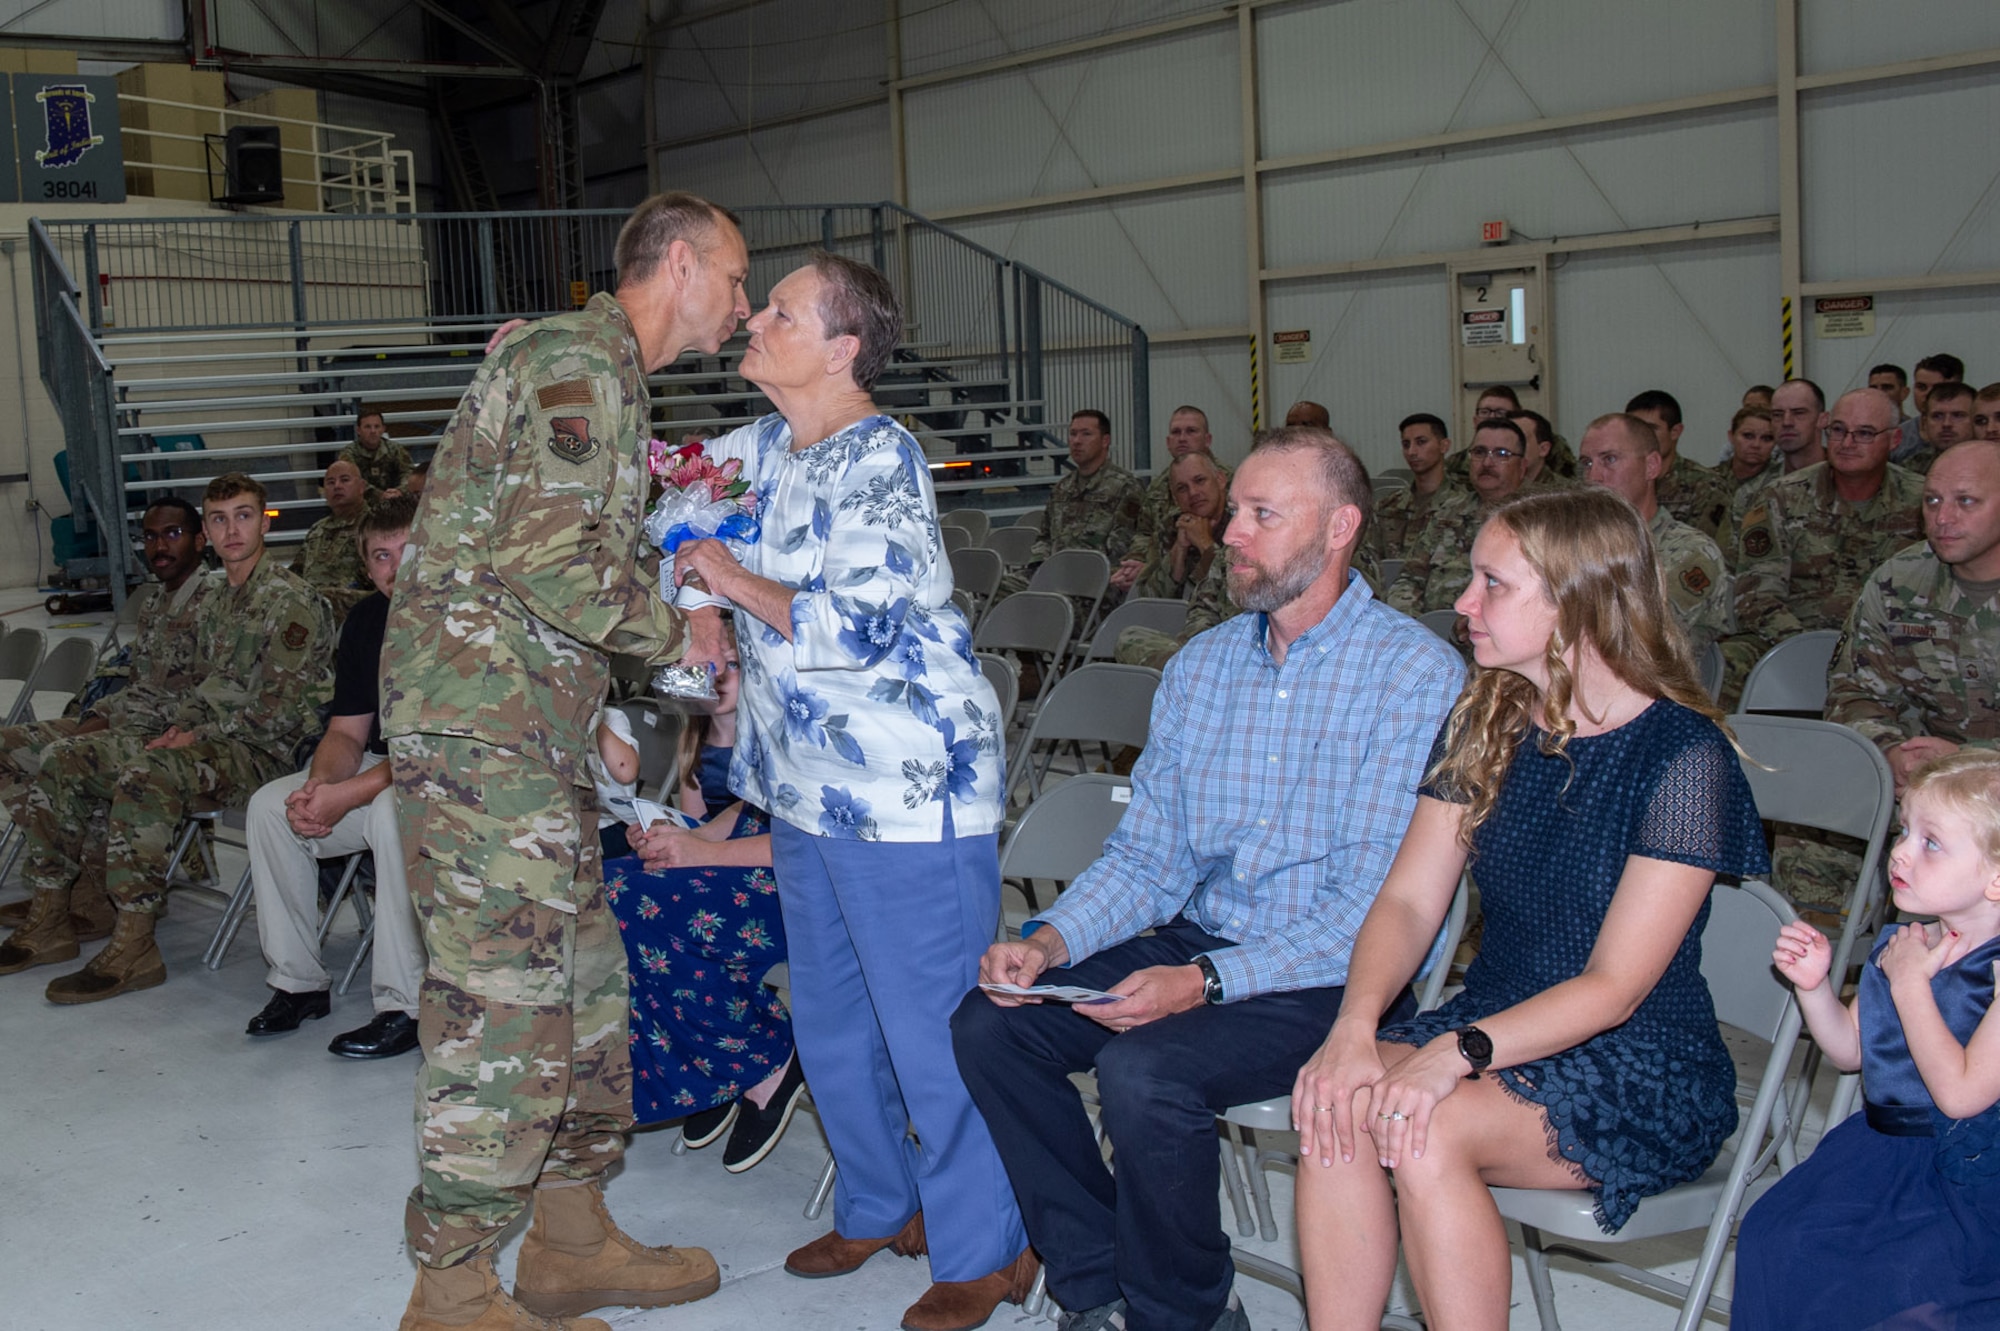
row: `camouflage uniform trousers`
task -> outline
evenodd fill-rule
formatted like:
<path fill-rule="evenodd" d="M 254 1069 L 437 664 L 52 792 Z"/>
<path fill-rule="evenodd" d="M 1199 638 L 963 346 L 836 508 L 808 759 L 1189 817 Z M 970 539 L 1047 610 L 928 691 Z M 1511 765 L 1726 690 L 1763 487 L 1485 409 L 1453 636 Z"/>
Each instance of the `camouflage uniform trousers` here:
<path fill-rule="evenodd" d="M 1155 669 L 1162 669 L 1183 644 L 1180 639 L 1143 626 L 1136 626 L 1121 630 L 1115 646 L 1114 659 L 1121 664 L 1148 666 Z"/>
<path fill-rule="evenodd" d="M 0 801 L 17 827 L 24 823 L 27 794 L 40 773 L 47 753 L 55 744 L 77 736 L 81 725 L 80 719 L 68 717 L 0 728 Z M 101 809 L 93 815 L 85 842 L 88 849 L 81 873 L 72 892 L 71 912 L 97 914 L 104 895 L 106 820 Z"/>
<path fill-rule="evenodd" d="M 148 735 L 109 731 L 68 740 L 50 751 L 25 801 L 23 828 L 29 853 L 25 879 L 37 892 L 69 889 L 78 878 L 89 847 L 91 820 L 101 810 L 106 820 L 103 844 L 106 889 L 118 910 L 158 914 L 163 903 L 168 859 L 185 814 L 208 801 L 224 806 L 244 803 L 266 779 L 264 764 L 250 747 L 233 740 L 204 740 L 176 749 L 147 750 Z"/>
<path fill-rule="evenodd" d="M 455 1265 L 490 1251 L 526 1206 L 537 1179 L 596 1181 L 621 1158 L 632 1118 L 628 1030 L 628 977 L 623 944 L 605 898 L 592 794 L 517 753 L 471 738 L 406 734 L 390 738 L 399 831 L 429 960 L 419 999 L 419 1038 L 425 1056 L 417 1107 L 421 1176 L 406 1209 L 406 1236 L 420 1263 L 435 1268 Z"/>

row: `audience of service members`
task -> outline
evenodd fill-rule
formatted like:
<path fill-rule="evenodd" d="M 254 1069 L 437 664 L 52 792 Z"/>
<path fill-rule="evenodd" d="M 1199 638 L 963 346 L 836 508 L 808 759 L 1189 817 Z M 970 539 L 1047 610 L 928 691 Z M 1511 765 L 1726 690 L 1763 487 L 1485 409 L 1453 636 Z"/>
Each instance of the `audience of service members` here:
<path fill-rule="evenodd" d="M 747 254 L 733 217 L 690 195 L 660 195 L 619 234 L 616 291 L 580 311 L 499 334 L 432 458 L 419 462 L 363 407 L 322 484 L 325 512 L 284 567 L 270 555 L 265 488 L 253 476 L 216 476 L 198 503 L 155 498 L 139 522 L 140 610 L 64 716 L 0 730 L 0 797 L 24 843 L 25 901 L 1 907 L 0 976 L 76 961 L 84 943 L 110 941 L 79 968 L 36 981 L 55 1004 L 94 1003 L 164 984 L 154 930 L 187 814 L 244 808 L 258 933 L 272 995 L 246 1032 L 275 1037 L 329 1015 L 330 976 L 320 953 L 321 885 L 353 858 L 373 896 L 372 1018 L 327 1046 L 335 1055 L 380 1060 L 417 1051 L 424 1063 L 408 1240 L 419 1264 L 404 1328 L 603 1325 L 586 1312 L 700 1299 L 720 1282 L 700 1248 L 649 1247 L 617 1229 L 601 1181 L 635 1123 L 675 1122 L 698 1149 L 727 1136 L 725 1167 L 763 1160 L 811 1088 L 839 1170 L 833 1226 L 785 1268 L 809 1278 L 840 1276 L 882 1251 L 929 1260 L 933 1287 L 903 1315 L 910 1331 L 965 1331 L 1022 1300 L 1039 1269 L 1066 1330 L 1247 1328 L 1221 1226 L 1214 1114 L 1291 1093 L 1306 1294 L 1315 1325 L 1374 1325 L 1402 1252 L 1434 1326 L 1499 1324 L 1511 1284 L 1493 1186 L 1578 1189 L 1614 1232 L 1643 1198 L 1701 1174 L 1735 1124 L 1732 1070 L 1696 959 L 1716 878 L 1771 876 L 1802 919 L 1782 933 L 1775 962 L 1838 1068 L 1866 1069 L 1866 1106 L 1748 1213 L 1735 1295 L 1738 1327 L 2000 1326 L 2000 1035 L 1986 1021 L 2000 936 L 2000 383 L 1975 389 L 1957 356 L 1873 368 L 1841 394 L 1802 378 L 1750 388 L 1728 422 L 1686 420 L 1678 398 L 1658 387 L 1567 425 L 1496 384 L 1476 398 L 1456 445 L 1442 401 L 1401 420 L 1401 467 L 1374 479 L 1330 427 L 1339 410 L 1302 400 L 1281 427 L 1217 454 L 1198 405 L 1171 411 L 1150 482 L 1112 462 L 1116 423 L 1094 404 L 1069 419 L 1060 474 L 1000 595 L 1023 591 L 1040 564 L 1065 549 L 1102 553 L 1108 604 L 1167 597 L 1187 607 L 1179 634 L 1131 626 L 1118 660 L 1162 669 L 1150 736 L 1131 771 L 1130 805 L 1099 858 L 1051 904 L 994 942 L 1011 737 L 953 601 L 920 445 L 869 396 L 903 316 L 879 274 L 815 253 L 749 318 Z M 1823 714 L 1881 748 L 1905 805 L 1886 863 L 1896 909 L 1845 1007 L 1846 977 L 1827 973 L 1859 864 L 1850 845 L 1760 821 L 1724 719 L 1754 664 L 1811 630 L 1836 630 Z M 645 374 L 690 348 L 713 353 L 748 317 L 743 372 L 780 410 L 707 445 L 735 460 L 768 502 L 765 539 L 740 558 L 713 541 L 683 547 L 677 576 L 700 575 L 700 594 L 659 585 L 646 549 Z M 637 798 L 640 745 L 609 681 L 613 652 L 717 671 L 716 700 L 691 712 L 664 794 L 686 819 L 659 822 Z M 1481 930 L 1462 990 L 1417 1014 L 1409 984 L 1450 959 L 1439 931 L 1469 863 L 1478 883 Z M 1075 1007 L 977 986 L 1074 984 L 1113 996 Z M 511 1293 L 493 1271 L 500 1234 L 532 1211 Z M 764 983 L 789 963 L 789 1004 Z"/>

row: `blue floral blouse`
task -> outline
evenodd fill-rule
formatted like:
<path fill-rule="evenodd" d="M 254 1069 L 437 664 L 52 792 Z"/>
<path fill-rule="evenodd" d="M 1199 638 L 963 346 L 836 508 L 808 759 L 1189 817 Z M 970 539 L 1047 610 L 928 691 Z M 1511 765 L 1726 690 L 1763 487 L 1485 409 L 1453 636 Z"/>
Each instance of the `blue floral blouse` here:
<path fill-rule="evenodd" d="M 894 842 L 942 841 L 947 801 L 954 835 L 993 834 L 1001 824 L 1002 723 L 996 697 L 973 657 L 969 625 L 949 599 L 954 580 L 942 546 L 927 462 L 917 440 L 890 418 L 876 414 L 795 453 L 785 419 L 774 413 L 704 445 L 716 462 L 737 457 L 760 502 L 761 540 L 737 550 L 747 570 L 797 590 L 791 606 L 792 642 L 747 614 L 737 616 L 742 679 L 738 737 L 729 777 L 733 793 L 809 834 Z"/>

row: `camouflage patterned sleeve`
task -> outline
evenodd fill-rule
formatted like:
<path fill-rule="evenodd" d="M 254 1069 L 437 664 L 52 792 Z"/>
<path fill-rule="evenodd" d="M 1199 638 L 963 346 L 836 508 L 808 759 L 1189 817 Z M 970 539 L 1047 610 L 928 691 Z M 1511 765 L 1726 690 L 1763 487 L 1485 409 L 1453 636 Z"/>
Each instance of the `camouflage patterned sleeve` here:
<path fill-rule="evenodd" d="M 1037 535 L 1031 546 L 1025 568 L 1033 568 L 1047 560 L 1052 553 L 1051 538 L 1056 525 L 1056 512 L 1058 500 L 1058 487 L 1052 487 L 1037 526 Z M 1115 550 L 1120 548 L 1114 545 L 1108 548 Z"/>
<path fill-rule="evenodd" d="M 1401 570 L 1382 598 L 1390 606 L 1412 616 L 1419 615 L 1429 580 L 1433 549 L 1432 543 L 1425 541 L 1410 548 Z"/>
<path fill-rule="evenodd" d="M 1829 685 L 1824 707 L 1824 719 L 1854 729 L 1885 751 L 1921 732 L 1920 710 L 1904 688 L 1888 635 L 1884 580 L 1879 570 L 1868 581 L 1847 620 L 1829 674 Z"/>
<path fill-rule="evenodd" d="M 1219 557 L 1213 561 L 1207 574 L 1190 599 L 1189 611 L 1180 639 L 1182 643 L 1232 617 L 1237 612 L 1227 593 L 1227 557 Z"/>
<path fill-rule="evenodd" d="M 1118 550 L 1132 550 L 1138 541 L 1144 505 L 1145 491 L 1135 477 L 1120 488 L 1115 498 L 1115 511 L 1110 532 L 1102 547 L 1108 555 L 1115 555 Z"/>
<path fill-rule="evenodd" d="M 543 624 L 600 648 L 659 660 L 677 657 L 686 622 L 634 578 L 644 487 L 639 436 L 645 433 L 644 406 L 631 403 L 612 358 L 588 343 L 568 338 L 532 339 L 503 371 L 489 375 L 483 411 L 510 431 L 502 450 L 513 454 L 498 479 L 488 540 L 496 578 Z"/>
<path fill-rule="evenodd" d="M 1735 611 L 1738 630 L 1758 636 L 1769 646 L 1804 630 L 1787 602 L 1790 590 L 1790 552 L 1786 541 L 1782 494 L 1775 488 L 1765 491 L 1747 508 L 1737 544 L 1741 561 L 1735 574 Z"/>

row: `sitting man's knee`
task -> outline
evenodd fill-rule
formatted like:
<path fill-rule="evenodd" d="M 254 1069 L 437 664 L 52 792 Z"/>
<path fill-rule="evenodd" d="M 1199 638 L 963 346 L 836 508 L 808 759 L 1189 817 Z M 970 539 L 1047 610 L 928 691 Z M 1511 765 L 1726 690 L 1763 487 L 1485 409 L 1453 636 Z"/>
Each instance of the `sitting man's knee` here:
<path fill-rule="evenodd" d="M 1116 1118 L 1144 1117 L 1157 1113 L 1187 1112 L 1200 1106 L 1203 1098 L 1195 1083 L 1196 1069 L 1189 1067 L 1183 1046 L 1142 1038 L 1114 1038 L 1099 1052 L 1096 1068 L 1098 1091 L 1106 1113 Z"/>

